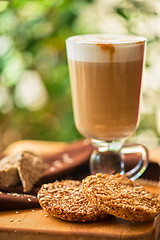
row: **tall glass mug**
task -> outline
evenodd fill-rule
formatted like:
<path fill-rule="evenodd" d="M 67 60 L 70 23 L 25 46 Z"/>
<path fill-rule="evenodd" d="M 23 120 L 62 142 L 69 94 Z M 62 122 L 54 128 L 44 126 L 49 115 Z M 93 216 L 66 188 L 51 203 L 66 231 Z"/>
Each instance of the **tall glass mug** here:
<path fill-rule="evenodd" d="M 124 145 L 124 141 L 135 131 L 139 121 L 139 109 L 141 94 L 141 84 L 144 61 L 146 39 L 142 37 L 126 35 L 121 35 L 91 34 L 71 37 L 66 40 L 67 52 L 71 85 L 74 115 L 76 127 L 83 136 L 90 139 L 95 149 L 92 154 L 90 160 L 90 168 L 92 175 L 98 172 L 115 174 L 117 172 L 124 174 L 133 180 L 139 177 L 145 170 L 148 164 L 148 156 L 147 149 L 142 145 Z M 125 172 L 123 160 L 124 154 L 137 153 L 141 155 L 141 159 L 135 167 L 128 172 Z"/>

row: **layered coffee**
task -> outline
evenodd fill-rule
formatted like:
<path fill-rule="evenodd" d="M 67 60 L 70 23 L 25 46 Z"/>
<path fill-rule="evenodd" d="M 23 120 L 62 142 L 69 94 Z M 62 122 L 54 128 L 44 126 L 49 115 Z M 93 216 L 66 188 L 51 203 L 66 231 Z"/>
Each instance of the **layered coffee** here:
<path fill-rule="evenodd" d="M 142 74 L 144 53 L 145 39 L 140 37 L 130 36 L 120 36 L 94 35 L 73 37 L 68 40 L 73 44 L 67 43 L 67 49 L 71 84 L 75 122 L 77 128 L 82 135 L 86 137 L 109 141 L 117 140 L 129 136 L 135 129 L 138 123 Z"/>

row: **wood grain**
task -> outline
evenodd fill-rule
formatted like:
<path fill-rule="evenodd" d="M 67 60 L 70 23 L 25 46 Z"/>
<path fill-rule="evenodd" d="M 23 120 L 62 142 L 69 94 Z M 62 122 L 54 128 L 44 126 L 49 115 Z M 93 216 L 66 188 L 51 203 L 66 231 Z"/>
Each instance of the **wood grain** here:
<path fill-rule="evenodd" d="M 115 240 L 120 239 L 124 239 L 128 240 L 132 239 L 145 240 L 153 240 L 154 232 L 154 222 L 144 223 L 133 223 L 117 218 L 112 217 L 104 221 L 99 222 L 95 223 L 72 223 L 57 219 L 53 217 L 47 215 L 39 209 L 35 209 L 34 212 L 31 210 L 22 210 L 17 213 L 14 211 L 0 213 L 0 239 L 13 239 L 20 240 L 23 236 L 23 240 L 29 240 L 32 238 L 34 239 L 49 240 L 54 238 L 55 240 L 64 239 L 74 239 L 72 240 L 78 239 L 82 240 L 93 239 L 101 240 L 102 239 L 113 239 Z"/>

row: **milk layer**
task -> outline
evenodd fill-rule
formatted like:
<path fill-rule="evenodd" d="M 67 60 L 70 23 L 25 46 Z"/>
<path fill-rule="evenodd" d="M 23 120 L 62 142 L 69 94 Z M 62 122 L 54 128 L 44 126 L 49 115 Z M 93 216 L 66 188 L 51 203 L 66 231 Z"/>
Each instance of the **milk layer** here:
<path fill-rule="evenodd" d="M 67 53 L 68 59 L 76 61 L 93 62 L 125 62 L 141 60 L 143 58 L 145 47 L 146 38 L 137 36 L 129 35 L 118 35 L 96 34 L 92 34 L 88 35 L 81 35 L 71 37 L 66 40 L 67 49 Z"/>

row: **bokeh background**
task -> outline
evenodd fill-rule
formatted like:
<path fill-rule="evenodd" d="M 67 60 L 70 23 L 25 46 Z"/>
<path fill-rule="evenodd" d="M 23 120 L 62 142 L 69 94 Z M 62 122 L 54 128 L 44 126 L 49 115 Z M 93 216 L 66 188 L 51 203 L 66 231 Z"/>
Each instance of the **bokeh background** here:
<path fill-rule="evenodd" d="M 81 138 L 74 125 L 67 61 L 66 56 L 65 39 L 72 35 L 90 33 L 115 33 L 143 35 L 148 38 L 145 72 L 143 76 L 143 91 L 141 109 L 141 118 L 139 126 L 136 132 L 129 140 L 132 141 L 142 143 L 148 146 L 157 146 L 160 142 L 160 0 L 87 0 L 25 0 L 12 0 L 8 1 L 0 1 L 0 151 L 15 140 L 28 139 L 59 141 L 70 141 Z"/>

